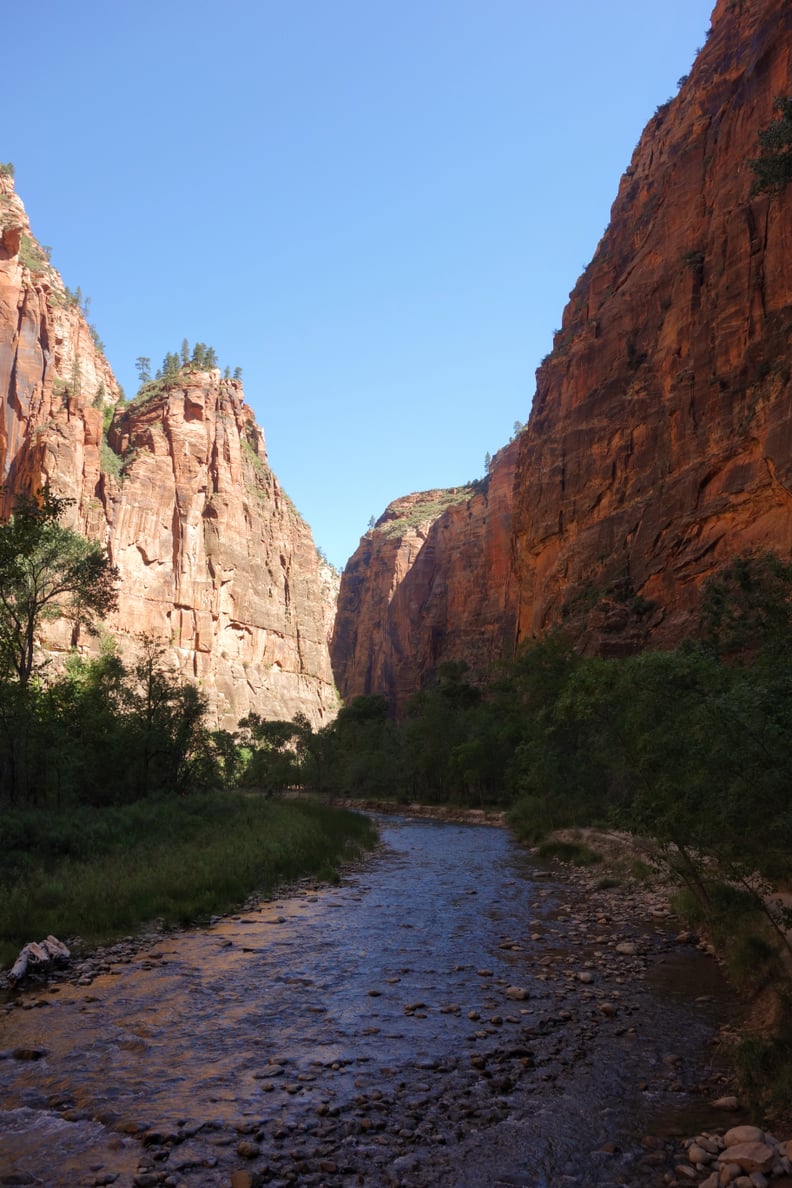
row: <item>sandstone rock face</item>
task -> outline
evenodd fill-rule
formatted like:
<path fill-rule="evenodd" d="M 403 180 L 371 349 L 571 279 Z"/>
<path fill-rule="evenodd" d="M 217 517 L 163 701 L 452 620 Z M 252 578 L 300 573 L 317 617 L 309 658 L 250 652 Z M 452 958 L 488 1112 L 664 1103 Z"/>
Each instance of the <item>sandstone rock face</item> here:
<path fill-rule="evenodd" d="M 792 413 L 788 343 L 792 320 L 792 189 L 779 198 L 749 197 L 758 132 L 772 120 L 774 98 L 792 90 L 792 10 L 782 0 L 722 1 L 715 10 L 711 34 L 680 93 L 649 122 L 621 184 L 610 223 L 591 264 L 575 287 L 552 352 L 537 374 L 537 392 L 528 431 L 522 436 L 515 487 L 514 523 L 515 569 L 521 593 L 518 638 L 526 638 L 620 583 L 652 608 L 644 616 L 646 641 L 659 645 L 675 644 L 689 628 L 702 583 L 723 561 L 743 550 L 771 547 L 786 553 L 792 544 Z"/>
<path fill-rule="evenodd" d="M 511 493 L 517 449 L 516 441 L 499 454 L 499 464 L 488 479 L 472 487 L 409 496 L 390 505 L 373 530 L 366 535 L 343 573 L 331 653 L 337 684 L 344 699 L 365 693 L 381 691 L 401 705 L 410 694 L 429 682 L 439 663 L 464 658 L 476 675 L 488 671 L 496 660 L 514 649 L 513 626 L 516 616 L 516 592 L 510 567 Z"/>
<path fill-rule="evenodd" d="M 214 721 L 230 729 L 251 709 L 269 718 L 291 718 L 300 710 L 316 725 L 334 717 L 336 702 L 327 644 L 334 613 L 333 572 L 318 555 L 309 530 L 268 468 L 264 437 L 244 399 L 240 382 L 222 379 L 219 371 L 187 371 L 140 403 L 118 408 L 105 440 L 103 412 L 119 400 L 119 387 L 78 306 L 38 250 L 9 177 L 0 182 L 0 392 L 3 398 L 0 462 L 7 487 L 6 512 L 16 494 L 49 481 L 54 491 L 75 501 L 69 513 L 72 526 L 105 544 L 121 578 L 118 614 L 106 625 L 130 656 L 140 633 L 153 633 L 168 645 L 171 665 L 207 693 Z M 56 627 L 45 642 L 50 648 L 67 647 L 70 640 Z"/>
<path fill-rule="evenodd" d="M 402 577 L 366 539 L 344 575 L 333 654 L 341 695 L 380 690 L 400 696 L 421 684 L 441 658 L 466 659 L 476 668 L 498 657 L 558 622 L 565 622 L 583 650 L 610 655 L 677 643 L 692 626 L 703 582 L 727 559 L 744 551 L 770 547 L 786 555 L 792 546 L 792 386 L 789 347 L 792 318 L 792 185 L 780 197 L 750 196 L 759 131 L 772 121 L 774 99 L 792 93 L 792 8 L 783 0 L 718 0 L 709 37 L 680 92 L 650 120 L 620 185 L 608 229 L 572 293 L 552 352 L 537 371 L 537 390 L 528 426 L 491 467 L 489 499 L 450 509 L 433 523 L 411 568 Z M 389 605 L 386 619 L 364 613 L 353 640 L 346 626 L 351 590 L 353 606 Z M 497 526 L 492 523 L 494 491 L 498 493 Z"/>

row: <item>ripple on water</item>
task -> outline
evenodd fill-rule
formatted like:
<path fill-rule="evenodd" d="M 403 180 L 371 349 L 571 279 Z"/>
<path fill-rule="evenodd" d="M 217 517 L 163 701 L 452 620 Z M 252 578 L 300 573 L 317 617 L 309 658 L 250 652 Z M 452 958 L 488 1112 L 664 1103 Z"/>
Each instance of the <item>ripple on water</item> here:
<path fill-rule="evenodd" d="M 690 1049 L 703 1045 L 718 1015 L 701 1019 L 686 989 L 678 996 L 616 979 L 631 958 L 613 956 L 607 945 L 616 927 L 590 924 L 588 897 L 539 871 L 503 830 L 388 818 L 381 827 L 388 848 L 367 868 L 333 889 L 278 900 L 254 912 L 219 921 L 207 930 L 169 936 L 135 960 L 96 977 L 91 987 L 63 986 L 57 1011 L 14 1011 L 0 1022 L 0 1048 L 43 1045 L 49 1054 L 38 1062 L 0 1061 L 0 1090 L 14 1124 L 0 1132 L 0 1162 L 33 1173 L 48 1158 L 54 1167 L 125 1169 L 140 1149 L 129 1134 L 139 1127 L 170 1131 L 173 1143 L 162 1148 L 162 1167 L 179 1167 L 178 1150 L 206 1155 L 201 1184 L 228 1184 L 238 1133 L 252 1133 L 275 1178 L 289 1136 L 298 1136 L 307 1158 L 340 1168 L 323 1182 L 342 1184 L 363 1173 L 366 1182 L 388 1184 L 395 1168 L 404 1185 L 508 1183 L 555 1183 L 560 1174 L 582 1175 L 581 1184 L 606 1184 L 614 1169 L 600 1150 L 605 1141 L 630 1142 L 651 1113 L 640 1083 L 654 1079 L 668 1045 L 686 1038 Z M 30 1110 L 30 1093 L 74 1105 L 88 1117 L 65 1122 L 66 1106 Z M 587 986 L 574 976 L 584 960 L 597 970 Z M 640 922 L 630 921 L 618 933 L 640 933 Z M 525 999 L 506 994 L 510 987 L 524 988 Z M 606 995 L 613 1018 L 597 1009 Z"/>

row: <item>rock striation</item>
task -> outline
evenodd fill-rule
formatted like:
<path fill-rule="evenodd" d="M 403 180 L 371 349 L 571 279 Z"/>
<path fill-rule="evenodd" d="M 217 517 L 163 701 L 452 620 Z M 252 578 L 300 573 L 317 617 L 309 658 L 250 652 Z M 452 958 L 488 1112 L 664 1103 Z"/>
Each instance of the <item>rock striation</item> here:
<path fill-rule="evenodd" d="M 551 353 L 540 365 L 530 420 L 515 442 L 495 458 L 489 478 L 490 496 L 471 499 L 465 513 L 456 505 L 434 520 L 408 571 L 371 564 L 372 539 L 365 538 L 343 577 L 332 655 L 342 696 L 378 690 L 400 698 L 421 686 L 441 659 L 466 659 L 479 674 L 524 641 L 564 622 L 583 650 L 614 656 L 647 646 L 673 646 L 691 629 L 703 584 L 728 557 L 768 547 L 787 555 L 792 547 L 792 383 L 788 349 L 792 327 L 792 186 L 778 196 L 750 195 L 759 132 L 772 121 L 774 99 L 792 93 L 792 10 L 785 0 L 718 0 L 707 40 L 677 95 L 659 108 L 647 125 L 619 187 L 608 228 L 572 293 Z M 349 631 L 349 609 L 388 603 L 385 621 L 374 615 Z"/>
<path fill-rule="evenodd" d="M 71 526 L 104 543 L 120 574 L 119 611 L 106 627 L 130 655 L 139 635 L 150 632 L 167 643 L 170 664 L 206 692 L 214 720 L 230 729 L 251 709 L 269 718 L 292 718 L 299 710 L 316 726 L 333 718 L 337 702 L 327 647 L 335 608 L 332 574 L 315 547 L 309 530 L 269 469 L 264 439 L 238 381 L 223 379 L 219 370 L 186 369 L 166 381 L 147 386 L 142 398 L 126 406 L 95 332 L 32 236 L 24 209 L 7 174 L 0 177 L 0 385 L 3 413 L 0 429 L 0 464 L 6 487 L 3 510 L 7 515 L 16 494 L 49 482 L 56 493 L 71 499 Z M 67 648 L 71 639 L 56 626 L 46 642 L 51 649 Z"/>
<path fill-rule="evenodd" d="M 463 658 L 479 673 L 514 648 L 515 590 L 510 567 L 511 503 L 516 442 L 499 454 L 500 465 L 488 478 L 468 487 L 426 492 L 395 501 L 363 539 L 342 575 L 331 653 L 337 684 L 344 698 L 380 691 L 400 704 L 428 681 L 441 663 Z"/>

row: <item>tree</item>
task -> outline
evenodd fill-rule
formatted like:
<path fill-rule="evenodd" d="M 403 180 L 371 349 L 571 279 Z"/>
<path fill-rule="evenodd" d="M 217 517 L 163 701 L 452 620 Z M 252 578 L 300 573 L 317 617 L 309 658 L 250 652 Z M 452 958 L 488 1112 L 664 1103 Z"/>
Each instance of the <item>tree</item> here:
<path fill-rule="evenodd" d="M 182 366 L 187 366 L 190 361 L 190 348 L 188 339 L 184 337 L 181 347 L 181 358 Z"/>
<path fill-rule="evenodd" d="M 780 114 L 765 129 L 759 132 L 760 156 L 748 161 L 755 175 L 750 192 L 752 196 L 765 192 L 772 195 L 781 193 L 792 178 L 792 97 L 776 99 L 774 109 Z"/>
<path fill-rule="evenodd" d="M 154 792 L 183 794 L 191 787 L 212 782 L 217 776 L 216 756 L 213 752 L 210 734 L 205 724 L 207 704 L 204 696 L 194 685 L 182 683 L 178 675 L 166 670 L 166 650 L 162 641 L 151 633 L 140 636 L 141 653 L 133 671 L 137 686 L 130 697 L 129 725 L 136 740 L 134 761 L 129 765 L 136 796 L 147 796 Z"/>
<path fill-rule="evenodd" d="M 139 356 L 136 361 L 135 365 L 138 371 L 139 381 L 141 386 L 151 380 L 151 361 L 149 357 Z"/>
<path fill-rule="evenodd" d="M 252 712 L 238 724 L 248 734 L 252 751 L 246 774 L 246 784 L 260 788 L 269 794 L 299 782 L 298 757 L 294 746 L 302 730 L 302 722 L 298 723 L 284 720 L 264 720 L 258 713 Z"/>
<path fill-rule="evenodd" d="M 118 573 L 100 545 L 63 526 L 59 521 L 72 500 L 57 497 L 46 487 L 35 497 L 24 496 L 17 499 L 12 516 L 0 528 L 0 668 L 7 676 L 12 674 L 23 690 L 27 687 L 34 671 L 37 638 L 44 621 L 64 618 L 71 622 L 76 632 L 81 626 L 94 633 L 96 618 L 103 618 L 116 607 Z"/>

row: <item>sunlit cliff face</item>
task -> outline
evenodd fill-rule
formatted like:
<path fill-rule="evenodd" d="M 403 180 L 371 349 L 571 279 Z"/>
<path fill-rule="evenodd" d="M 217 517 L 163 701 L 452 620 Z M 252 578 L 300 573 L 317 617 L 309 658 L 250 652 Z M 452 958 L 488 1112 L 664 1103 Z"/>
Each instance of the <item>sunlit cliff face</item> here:
<path fill-rule="evenodd" d="M 718 3 L 711 33 L 679 93 L 650 120 L 618 189 L 609 227 L 573 290 L 550 355 L 539 369 L 531 419 L 511 447 L 495 459 L 489 478 L 489 497 L 451 508 L 433 523 L 409 570 L 401 576 L 373 540 L 352 559 L 342 586 L 333 657 L 342 693 L 385 692 L 400 698 L 424 684 L 443 660 L 466 660 L 479 675 L 522 643 L 561 622 L 583 651 L 612 655 L 678 643 L 691 630 L 703 583 L 724 562 L 743 551 L 772 548 L 786 555 L 792 546 L 792 402 L 788 346 L 792 323 L 792 186 L 779 195 L 750 195 L 760 131 L 774 118 L 774 100 L 792 89 L 792 13 L 784 0 L 730 3 Z"/>
<path fill-rule="evenodd" d="M 119 389 L 94 330 L 87 323 L 77 295 L 69 293 L 32 236 L 26 214 L 9 177 L 0 174 L 0 467 L 6 484 L 4 510 L 7 515 L 17 494 L 49 482 L 56 493 L 70 500 L 68 524 L 105 544 L 120 573 L 119 613 L 104 626 L 131 655 L 140 633 L 152 633 L 168 644 L 171 668 L 198 684 L 209 700 L 211 718 L 230 729 L 251 709 L 272 718 L 291 718 L 300 711 L 316 726 L 334 717 L 336 701 L 327 645 L 336 592 L 323 576 L 311 534 L 268 466 L 263 434 L 244 400 L 241 382 L 222 379 L 220 371 L 190 369 L 122 413 Z M 56 651 L 70 647 L 71 634 L 56 625 L 45 642 Z M 90 651 L 96 642 L 82 636 L 79 646 Z M 106 427 L 116 405 L 115 423 Z"/>

